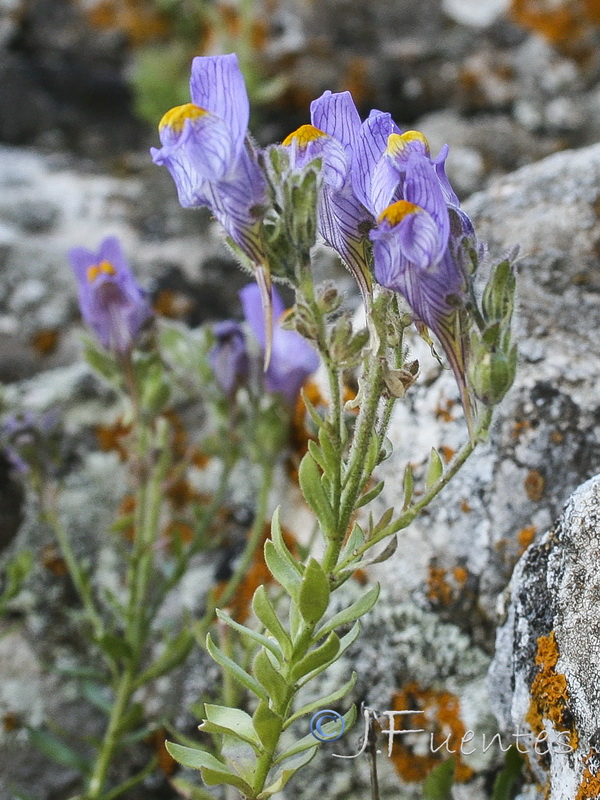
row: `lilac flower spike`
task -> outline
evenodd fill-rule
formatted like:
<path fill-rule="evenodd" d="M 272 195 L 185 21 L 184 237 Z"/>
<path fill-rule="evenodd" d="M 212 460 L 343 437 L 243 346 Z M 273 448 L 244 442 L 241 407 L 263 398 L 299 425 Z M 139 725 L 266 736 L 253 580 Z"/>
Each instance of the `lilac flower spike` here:
<path fill-rule="evenodd" d="M 265 375 L 265 384 L 268 391 L 281 394 L 289 405 L 294 405 L 302 386 L 308 377 L 315 372 L 319 364 L 319 359 L 313 348 L 295 331 L 282 328 L 279 323 L 286 310 L 277 291 L 272 288 L 272 302 L 275 321 L 273 328 L 271 361 Z M 245 318 L 263 351 L 266 346 L 266 338 L 265 323 L 261 308 L 260 288 L 255 284 L 249 284 L 239 291 Z"/>
<path fill-rule="evenodd" d="M 80 307 L 83 319 L 93 330 L 104 347 L 118 354 L 125 354 L 130 350 L 142 326 L 153 314 L 146 294 L 137 283 L 128 265 L 119 241 L 113 236 L 103 239 L 96 254 L 84 248 L 75 248 L 70 251 L 69 257 L 78 282 Z"/>
<path fill-rule="evenodd" d="M 427 141 L 419 132 L 410 131 L 404 134 L 391 134 L 384 152 L 376 164 L 371 177 L 371 208 L 378 216 L 378 226 L 369 234 L 373 244 L 375 276 L 379 283 L 402 294 L 417 317 L 417 321 L 427 326 L 440 340 L 457 380 L 468 425 L 472 428 L 472 405 L 466 385 L 466 345 L 461 328 L 461 309 L 466 291 L 466 277 L 457 258 L 456 249 L 450 239 L 450 206 L 454 208 L 466 234 L 471 222 L 454 204 L 456 197 L 445 175 L 444 166 L 447 149 L 434 162 L 431 158 Z"/>
<path fill-rule="evenodd" d="M 311 104 L 311 124 L 302 126 L 286 138 L 282 144 L 291 148 L 293 164 L 300 169 L 316 158 L 321 158 L 323 183 L 319 206 L 319 230 L 324 239 L 338 254 L 355 277 L 365 300 L 371 292 L 371 279 L 366 248 L 366 233 L 372 222 L 371 216 L 357 198 L 352 188 L 351 173 L 355 147 L 361 124 L 359 115 L 349 92 L 333 93 L 327 91 Z"/>
<path fill-rule="evenodd" d="M 239 249 L 252 263 L 261 292 L 267 327 L 271 328 L 272 312 L 270 306 L 270 272 L 262 241 L 261 219 L 257 210 L 266 200 L 265 181 L 248 137 L 249 103 L 243 77 L 235 54 L 193 58 L 190 88 L 192 102 L 173 108 L 164 115 L 159 125 L 159 132 L 162 148 L 151 148 L 152 161 L 168 168 L 176 185 L 180 202 L 183 207 L 207 206 Z M 267 345 L 266 362 L 270 359 Z"/>

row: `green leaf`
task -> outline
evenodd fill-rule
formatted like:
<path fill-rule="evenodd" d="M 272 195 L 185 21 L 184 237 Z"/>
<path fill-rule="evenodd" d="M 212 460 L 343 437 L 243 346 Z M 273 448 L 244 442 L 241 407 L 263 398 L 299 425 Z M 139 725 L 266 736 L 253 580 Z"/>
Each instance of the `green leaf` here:
<path fill-rule="evenodd" d="M 228 770 L 226 765 L 209 753 L 200 749 L 190 748 L 167 741 L 165 745 L 168 752 L 177 762 L 188 768 L 200 770 L 204 781 L 208 785 L 217 785 L 223 783 L 234 786 L 245 796 L 252 795 L 252 789 L 242 778 Z"/>
<path fill-rule="evenodd" d="M 340 626 L 350 624 L 361 618 L 373 608 L 379 596 L 380 590 L 379 584 L 376 584 L 365 594 L 349 606 L 336 614 L 320 629 L 316 632 L 315 637 L 321 637 L 327 635 L 330 631 L 334 630 Z"/>
<path fill-rule="evenodd" d="M 261 701 L 258 706 L 253 716 L 253 723 L 256 731 L 264 747 L 269 750 L 273 750 L 276 746 L 279 739 L 282 723 L 282 717 L 270 708 L 268 704 Z"/>
<path fill-rule="evenodd" d="M 325 533 L 333 534 L 335 530 L 335 515 L 321 481 L 321 475 L 316 461 L 308 451 L 301 461 L 298 473 L 299 482 L 302 493 L 308 505 L 315 514 Z"/>
<path fill-rule="evenodd" d="M 90 765 L 85 758 L 70 747 L 60 738 L 46 729 L 29 727 L 27 729 L 30 742 L 42 753 L 53 762 L 61 766 L 74 769 L 84 774 L 89 774 L 90 770 Z"/>
<path fill-rule="evenodd" d="M 144 708 L 142 704 L 138 702 L 131 704 L 126 714 L 125 713 L 121 718 L 118 730 L 118 734 L 121 735 L 128 733 L 140 726 L 144 719 Z"/>
<path fill-rule="evenodd" d="M 439 454 L 435 448 L 432 448 L 431 450 L 427 472 L 426 483 L 426 488 L 429 489 L 433 487 L 443 475 L 443 463 Z"/>
<path fill-rule="evenodd" d="M 492 796 L 492 800 L 512 800 L 513 794 L 513 787 L 520 775 L 524 765 L 524 761 L 516 746 L 511 746 L 505 756 L 505 765 L 503 770 L 496 776 Z"/>
<path fill-rule="evenodd" d="M 250 675 L 235 662 L 221 651 L 212 641 L 210 634 L 208 634 L 206 641 L 207 650 L 211 656 L 222 668 L 227 670 L 235 680 L 255 694 L 260 699 L 268 701 L 268 696 L 262 686 L 254 677 Z"/>
<path fill-rule="evenodd" d="M 358 523 L 355 523 L 349 536 L 348 540 L 344 546 L 339 559 L 343 562 L 351 556 L 353 561 L 355 561 L 360 557 L 357 555 L 353 555 L 356 550 L 364 543 L 365 539 L 364 531 Z"/>
<path fill-rule="evenodd" d="M 256 749 L 260 749 L 260 743 L 250 715 L 240 709 L 210 704 L 204 704 L 205 719 L 199 729 L 206 732 L 232 735 L 249 744 Z"/>
<path fill-rule="evenodd" d="M 351 678 L 343 686 L 327 695 L 311 702 L 303 706 L 299 709 L 290 717 L 286 721 L 284 725 L 284 730 L 301 717 L 307 714 L 316 712 L 320 709 L 329 707 L 344 697 L 354 686 L 358 675 L 353 671 Z"/>
<path fill-rule="evenodd" d="M 86 335 L 82 337 L 83 339 L 83 354 L 86 361 L 93 369 L 114 386 L 119 387 L 121 382 L 121 371 L 118 365 L 112 356 L 105 350 L 98 345 L 92 338 Z"/>
<path fill-rule="evenodd" d="M 329 580 L 319 563 L 312 557 L 306 567 L 299 594 L 298 605 L 300 612 L 305 621 L 310 624 L 317 623 L 325 613 L 329 604 L 330 590 Z"/>
<path fill-rule="evenodd" d="M 404 483 L 404 496 L 403 509 L 406 510 L 409 506 L 412 500 L 414 489 L 414 475 L 412 466 L 409 462 L 405 468 L 403 485 Z"/>
<path fill-rule="evenodd" d="M 166 642 L 161 654 L 154 663 L 139 676 L 135 682 L 135 686 L 139 687 L 160 676 L 169 672 L 184 662 L 191 651 L 195 640 L 193 634 L 188 629 L 183 629 L 181 632 Z"/>
<path fill-rule="evenodd" d="M 320 430 L 323 424 L 323 420 L 315 408 L 312 402 L 308 397 L 302 388 L 301 393 L 302 400 L 309 415 L 315 427 L 316 431 Z"/>
<path fill-rule="evenodd" d="M 323 643 L 303 657 L 298 663 L 294 665 L 291 671 L 291 679 L 295 681 L 322 666 L 331 663 L 332 659 L 335 659 L 340 649 L 340 638 L 332 631 Z"/>
<path fill-rule="evenodd" d="M 298 595 L 301 584 L 301 577 L 298 571 L 292 568 L 288 560 L 281 555 L 272 540 L 265 541 L 264 552 L 265 561 L 269 570 L 275 579 L 287 592 L 294 600 Z"/>
<path fill-rule="evenodd" d="M 424 800 L 452 800 L 452 786 L 454 782 L 455 758 L 452 756 L 435 767 L 428 775 L 423 784 L 423 796 Z"/>
<path fill-rule="evenodd" d="M 130 646 L 126 640 L 115 634 L 108 632 L 96 639 L 97 644 L 103 652 L 115 661 L 121 663 L 130 661 L 132 657 L 132 651 Z"/>
<path fill-rule="evenodd" d="M 265 587 L 261 585 L 257 589 L 254 594 L 252 602 L 253 611 L 258 619 L 264 626 L 275 638 L 287 658 L 291 655 L 292 649 L 292 643 L 287 633 L 280 622 L 272 605 L 268 598 Z"/>
<path fill-rule="evenodd" d="M 285 699 L 288 691 L 288 686 L 282 675 L 271 662 L 265 650 L 260 650 L 255 659 L 253 665 L 253 673 L 257 679 L 273 700 L 276 706 L 279 707 L 285 703 Z"/>
<path fill-rule="evenodd" d="M 273 764 L 275 765 L 302 752 L 313 747 L 316 740 L 312 733 L 307 734 L 309 735 L 303 737 L 290 746 L 275 758 Z M 344 732 L 347 732 L 352 726 L 356 719 L 356 708 L 353 704 L 350 709 L 342 716 L 345 725 Z M 334 733 L 340 724 L 336 720 L 322 725 L 323 733 L 327 736 Z"/>
<path fill-rule="evenodd" d="M 82 693 L 89 703 L 100 710 L 108 716 L 111 712 L 113 703 L 106 696 L 105 687 L 89 680 L 83 682 L 82 687 Z"/>
<path fill-rule="evenodd" d="M 340 658 L 343 654 L 354 642 L 359 636 L 361 628 L 360 623 L 357 621 L 349 632 L 342 637 L 339 641 L 339 649 L 335 655 L 329 660 L 317 667 L 311 672 L 304 676 L 300 682 L 300 686 L 304 686 L 317 675 L 323 671 Z"/>
<path fill-rule="evenodd" d="M 170 778 L 170 782 L 173 787 L 178 793 L 180 795 L 188 800 L 215 800 L 214 794 L 211 793 L 181 778 Z"/>
<path fill-rule="evenodd" d="M 274 641 L 266 636 L 237 622 L 225 613 L 219 609 L 216 609 L 216 613 L 219 619 L 226 623 L 230 627 L 235 630 L 245 639 L 269 650 L 279 661 L 283 661 L 283 655 L 281 650 L 276 641 Z"/>
<path fill-rule="evenodd" d="M 332 441 L 331 433 L 329 429 L 329 425 L 326 423 L 319 429 L 319 445 L 325 461 L 325 471 L 330 474 L 334 475 L 339 468 L 341 458 L 337 448 Z"/>
<path fill-rule="evenodd" d="M 297 571 L 299 575 L 303 575 L 303 570 L 301 566 L 296 560 L 288 548 L 284 540 L 280 522 L 279 506 L 278 508 L 276 508 L 272 518 L 271 527 L 271 538 L 279 554 L 287 561 L 291 568 Z"/>
<path fill-rule="evenodd" d="M 257 796 L 257 800 L 262 800 L 282 790 L 293 775 L 302 767 L 309 763 L 316 753 L 317 748 L 315 746 L 312 750 L 308 749 L 287 765 L 278 772 L 274 781 L 268 786 Z"/>
<path fill-rule="evenodd" d="M 363 507 L 371 502 L 380 494 L 384 487 L 384 481 L 380 481 L 377 485 L 360 497 L 355 507 L 357 509 Z"/>

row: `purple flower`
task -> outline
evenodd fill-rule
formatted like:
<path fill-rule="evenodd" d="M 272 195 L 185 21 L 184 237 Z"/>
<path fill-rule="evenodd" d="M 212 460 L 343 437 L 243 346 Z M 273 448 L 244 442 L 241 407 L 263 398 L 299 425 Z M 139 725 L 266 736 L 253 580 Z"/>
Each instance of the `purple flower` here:
<path fill-rule="evenodd" d="M 272 288 L 272 303 L 275 321 L 273 327 L 271 360 L 265 375 L 265 384 L 268 391 L 281 394 L 290 405 L 294 404 L 302 386 L 306 380 L 318 367 L 319 359 L 313 348 L 295 331 L 282 328 L 279 323 L 286 310 L 277 291 Z M 263 351 L 267 345 L 267 340 L 259 287 L 255 284 L 249 284 L 239 292 L 246 320 Z"/>
<path fill-rule="evenodd" d="M 466 342 L 461 326 L 461 312 L 466 296 L 466 277 L 457 243 L 464 237 L 472 237 L 473 231 L 469 218 L 458 208 L 458 201 L 447 179 L 444 168 L 447 147 L 435 161 L 430 156 L 428 143 L 423 135 L 413 130 L 403 134 L 390 134 L 385 150 L 376 163 L 370 179 L 370 207 L 378 216 L 378 226 L 369 234 L 373 244 L 375 277 L 380 284 L 403 295 L 419 321 L 431 329 L 441 342 L 457 379 L 468 423 L 471 424 L 471 405 L 466 385 Z M 451 232 L 451 211 L 461 230 Z"/>
<path fill-rule="evenodd" d="M 78 282 L 80 307 L 83 319 L 93 330 L 104 347 L 116 353 L 123 354 L 130 350 L 142 326 L 153 314 L 146 294 L 137 283 L 127 263 L 119 241 L 114 237 L 108 237 L 101 242 L 97 254 L 84 248 L 74 248 L 68 254 Z"/>
<path fill-rule="evenodd" d="M 371 216 L 355 195 L 351 182 L 352 166 L 357 139 L 361 128 L 360 117 L 349 92 L 333 93 L 326 91 L 321 97 L 311 103 L 311 124 L 302 126 L 286 138 L 282 144 L 291 148 L 293 167 L 302 168 L 316 158 L 321 158 L 323 185 L 319 205 L 319 230 L 324 239 L 338 254 L 355 277 L 365 299 L 371 290 L 371 276 L 368 266 L 367 243 L 366 234 L 373 221 Z"/>
<path fill-rule="evenodd" d="M 237 322 L 229 320 L 215 324 L 213 330 L 216 340 L 215 344 L 208 354 L 209 361 L 213 369 L 218 384 L 227 395 L 232 397 L 248 375 L 249 367 L 249 361 L 244 333 L 241 327 Z"/>
<path fill-rule="evenodd" d="M 175 182 L 181 206 L 207 206 L 225 229 L 233 241 L 256 266 L 265 266 L 265 258 L 261 238 L 261 227 L 257 208 L 265 201 L 265 182 L 248 139 L 249 101 L 236 54 L 209 57 L 197 57 L 193 59 L 190 88 L 192 102 L 173 108 L 164 115 L 159 125 L 159 132 L 162 148 L 151 148 L 152 161 L 168 168 Z"/>

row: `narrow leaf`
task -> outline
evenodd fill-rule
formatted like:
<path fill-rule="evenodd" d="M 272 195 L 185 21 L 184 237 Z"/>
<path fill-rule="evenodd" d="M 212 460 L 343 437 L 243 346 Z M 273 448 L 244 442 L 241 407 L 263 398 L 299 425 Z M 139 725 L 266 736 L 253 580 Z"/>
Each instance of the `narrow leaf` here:
<path fill-rule="evenodd" d="M 337 656 L 340 646 L 340 641 L 335 632 L 331 632 L 324 642 L 301 659 L 299 663 L 295 664 L 291 672 L 291 678 L 295 681 L 316 669 L 328 663 Z"/>
<path fill-rule="evenodd" d="M 424 800 L 452 800 L 452 786 L 454 782 L 455 758 L 452 756 L 435 767 L 428 775 L 423 784 L 423 796 Z"/>
<path fill-rule="evenodd" d="M 303 577 L 299 595 L 298 604 L 301 615 L 307 623 L 313 624 L 318 622 L 326 612 L 330 595 L 330 587 L 328 579 L 320 564 L 312 557 L 308 563 Z"/>
<path fill-rule="evenodd" d="M 299 709 L 285 722 L 284 729 L 301 717 L 307 714 L 316 712 L 320 709 L 329 707 L 344 697 L 355 685 L 357 678 L 357 674 L 353 672 L 351 678 L 343 686 L 327 695 L 311 702 L 303 706 Z"/>
<path fill-rule="evenodd" d="M 412 466 L 409 462 L 405 468 L 404 477 L 404 497 L 403 510 L 406 510 L 409 506 L 413 497 L 414 487 L 414 475 Z"/>
<path fill-rule="evenodd" d="M 512 746 L 508 750 L 505 756 L 505 765 L 503 770 L 496 776 L 492 796 L 492 800 L 512 800 L 513 794 L 512 790 L 515 783 L 518 779 L 523 768 L 524 762 L 516 746 Z"/>
<path fill-rule="evenodd" d="M 430 454 L 426 480 L 426 487 L 429 489 L 433 487 L 443 475 L 443 463 L 438 451 L 433 447 Z"/>
<path fill-rule="evenodd" d="M 301 584 L 301 576 L 278 551 L 272 540 L 266 540 L 264 548 L 264 553 L 265 561 L 269 570 L 275 579 L 287 592 L 292 598 L 296 598 L 299 592 Z"/>
<path fill-rule="evenodd" d="M 135 687 L 139 687 L 169 672 L 184 662 L 191 651 L 195 640 L 193 634 L 188 629 L 183 629 L 181 632 L 166 642 L 161 654 L 154 663 L 139 676 L 135 683 Z"/>
<path fill-rule="evenodd" d="M 314 747 L 316 740 L 312 733 L 307 734 L 309 735 L 303 737 L 290 746 L 276 757 L 273 763 L 277 764 L 306 750 Z M 356 706 L 352 704 L 351 708 L 341 717 L 344 721 L 344 732 L 348 731 L 352 726 L 356 719 Z M 321 726 L 323 733 L 327 736 L 337 730 L 339 722 L 327 722 Z"/>
<path fill-rule="evenodd" d="M 368 504 L 373 500 L 380 494 L 384 487 L 384 481 L 380 481 L 377 485 L 364 494 L 362 496 L 358 501 L 355 508 L 360 508 Z"/>
<path fill-rule="evenodd" d="M 335 518 L 333 510 L 321 482 L 321 476 L 316 462 L 308 451 L 301 461 L 298 473 L 301 491 L 307 503 L 318 519 L 325 532 L 332 533 L 335 527 Z"/>
<path fill-rule="evenodd" d="M 277 745 L 280 735 L 282 720 L 281 716 L 273 711 L 267 703 L 260 702 L 253 716 L 253 723 L 257 733 L 264 747 L 272 751 Z"/>
<path fill-rule="evenodd" d="M 253 665 L 253 673 L 256 678 L 265 689 L 269 697 L 271 697 L 277 708 L 284 704 L 288 689 L 287 683 L 280 672 L 273 666 L 267 654 L 264 650 L 260 650 L 255 659 Z"/>
<path fill-rule="evenodd" d="M 259 645 L 269 650 L 280 662 L 283 658 L 282 653 L 276 642 L 260 633 L 241 624 L 236 621 L 218 608 L 216 612 L 219 619 L 224 622 L 230 627 L 238 632 L 243 638 Z"/>
<path fill-rule="evenodd" d="M 254 594 L 252 602 L 253 611 L 258 619 L 264 626 L 276 639 L 286 657 L 292 654 L 292 643 L 287 633 L 283 627 L 271 603 L 268 598 L 265 588 L 261 585 L 257 589 Z"/>
<path fill-rule="evenodd" d="M 321 637 L 327 635 L 330 631 L 334 630 L 340 626 L 350 624 L 361 618 L 373 608 L 379 596 L 380 588 L 378 583 L 365 594 L 349 606 L 336 614 L 320 629 L 316 632 L 315 637 Z"/>
<path fill-rule="evenodd" d="M 244 795 L 250 795 L 252 791 L 251 787 L 241 778 L 228 770 L 226 765 L 210 754 L 203 750 L 186 747 L 167 741 L 165 745 L 168 752 L 178 763 L 189 768 L 200 770 L 204 781 L 208 785 L 215 785 L 225 783 L 234 786 Z"/>
<path fill-rule="evenodd" d="M 206 719 L 198 729 L 205 731 L 208 730 L 207 724 L 215 728 L 219 728 L 220 733 L 226 732 L 246 742 L 254 747 L 258 747 L 260 743 L 253 725 L 252 718 L 247 713 L 240 709 L 206 703 L 204 706 Z"/>
<path fill-rule="evenodd" d="M 227 670 L 239 683 L 248 689 L 261 699 L 268 701 L 268 696 L 262 686 L 254 677 L 250 675 L 231 659 L 222 652 L 212 641 L 209 633 L 206 640 L 207 650 L 211 656 L 222 668 Z"/>
<path fill-rule="evenodd" d="M 333 663 L 339 659 L 343 654 L 354 642 L 359 636 L 361 628 L 360 623 L 357 621 L 349 632 L 342 637 L 339 641 L 339 648 L 337 652 L 330 660 L 325 662 L 303 677 L 298 686 L 303 686 L 326 669 Z"/>
<path fill-rule="evenodd" d="M 297 571 L 300 576 L 303 572 L 301 565 L 296 560 L 288 548 L 284 540 L 280 520 L 279 507 L 276 508 L 272 518 L 271 527 L 271 538 L 279 554 L 288 562 L 290 566 Z"/>
<path fill-rule="evenodd" d="M 42 753 L 53 762 L 61 766 L 73 769 L 84 774 L 88 774 L 90 770 L 90 766 L 85 758 L 70 747 L 60 738 L 46 729 L 38 728 L 28 727 L 28 734 L 30 742 Z"/>
<path fill-rule="evenodd" d="M 311 750 L 306 750 L 303 754 L 298 756 L 293 762 L 289 763 L 278 772 L 274 782 L 268 786 L 258 795 L 257 800 L 262 800 L 282 790 L 293 775 L 302 767 L 309 763 L 315 754 L 317 748 L 315 747 Z"/>

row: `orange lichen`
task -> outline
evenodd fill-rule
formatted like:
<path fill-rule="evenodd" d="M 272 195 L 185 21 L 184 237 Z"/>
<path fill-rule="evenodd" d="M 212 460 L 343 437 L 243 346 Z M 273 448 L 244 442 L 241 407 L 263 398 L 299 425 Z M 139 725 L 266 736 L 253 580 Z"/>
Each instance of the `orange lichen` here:
<path fill-rule="evenodd" d="M 447 574 L 446 569 L 430 565 L 428 569 L 427 586 L 427 596 L 429 600 L 439 605 L 446 606 L 450 604 L 452 600 L 452 589 L 447 580 Z"/>
<path fill-rule="evenodd" d="M 455 449 L 445 445 L 441 445 L 439 448 L 439 451 L 443 459 L 446 464 L 452 460 L 456 453 Z"/>
<path fill-rule="evenodd" d="M 155 753 L 158 767 L 165 775 L 170 776 L 174 773 L 178 763 L 171 757 L 166 748 L 165 741 L 168 737 L 167 732 L 164 728 L 159 728 L 151 733 L 145 741 Z"/>
<path fill-rule="evenodd" d="M 118 30 L 125 34 L 130 42 L 135 45 L 139 45 L 155 39 L 165 37 L 169 30 L 167 17 L 156 10 L 155 4 L 146 0 L 102 0 L 90 8 L 87 15 L 91 25 L 98 28 Z"/>
<path fill-rule="evenodd" d="M 443 392 L 434 410 L 435 416 L 443 422 L 451 422 L 456 418 L 451 414 L 451 410 L 456 402 L 452 399 L 446 398 Z"/>
<path fill-rule="evenodd" d="M 460 508 L 463 513 L 471 513 L 472 509 L 472 508 L 466 499 L 462 499 L 460 504 Z"/>
<path fill-rule="evenodd" d="M 564 54 L 574 58 L 587 58 L 593 45 L 591 37 L 595 27 L 600 24 L 600 12 L 597 0 L 559 0 L 550 4 L 545 0 L 512 0 L 510 12 L 514 20 L 522 26 L 539 34 L 548 40 Z"/>
<path fill-rule="evenodd" d="M 529 546 L 533 541 L 537 530 L 536 526 L 531 525 L 523 528 L 518 532 L 517 537 L 518 542 L 519 546 L 519 556 L 522 555 Z"/>
<path fill-rule="evenodd" d="M 167 524 L 163 532 L 163 536 L 171 545 L 172 549 L 183 544 L 188 544 L 192 542 L 194 538 L 194 529 L 187 523 L 182 521 L 174 520 Z"/>
<path fill-rule="evenodd" d="M 360 57 L 353 57 L 348 64 L 347 70 L 342 88 L 350 92 L 358 106 L 367 102 L 372 95 L 373 91 L 372 87 L 368 78 L 368 63 L 367 59 Z"/>
<path fill-rule="evenodd" d="M 37 353 L 42 356 L 50 355 L 56 350 L 60 336 L 60 331 L 57 329 L 45 329 L 36 332 L 31 339 L 32 346 Z"/>
<path fill-rule="evenodd" d="M 598 769 L 591 766 L 590 761 L 593 760 L 597 763 L 599 754 L 592 748 L 588 754 L 583 759 L 585 766 L 580 784 L 574 800 L 596 800 L 600 795 L 600 775 Z"/>
<path fill-rule="evenodd" d="M 551 442 L 554 444 L 561 444 L 564 440 L 564 434 L 559 431 L 553 431 L 550 436 Z"/>
<path fill-rule="evenodd" d="M 467 569 L 462 566 L 457 566 L 452 569 L 452 573 L 456 581 L 459 585 L 463 585 L 468 579 L 469 574 Z"/>
<path fill-rule="evenodd" d="M 42 551 L 41 561 L 43 566 L 56 576 L 61 576 L 66 575 L 68 571 L 66 563 L 55 546 L 50 544 L 44 547 Z"/>
<path fill-rule="evenodd" d="M 131 430 L 131 425 L 125 425 L 119 420 L 111 425 L 103 425 L 97 426 L 95 430 L 96 436 L 100 449 L 105 452 L 112 451 L 117 452 L 121 460 L 124 461 L 128 458 L 128 449 L 126 445 L 126 441 L 130 434 Z"/>
<path fill-rule="evenodd" d="M 545 487 L 545 477 L 537 470 L 531 470 L 528 474 L 524 482 L 525 491 L 529 500 L 536 502 L 541 500 L 544 495 Z"/>
<path fill-rule="evenodd" d="M 512 434 L 514 438 L 519 438 L 521 434 L 525 431 L 530 430 L 532 427 L 530 420 L 525 419 L 524 420 L 516 421 L 513 426 Z"/>
<path fill-rule="evenodd" d="M 528 712 L 525 718 L 535 736 L 539 736 L 544 730 L 543 719 L 549 720 L 557 731 L 565 731 L 569 733 L 569 744 L 574 750 L 577 746 L 578 737 L 575 728 L 568 724 L 568 691 L 566 678 L 564 674 L 556 672 L 555 668 L 559 657 L 559 653 L 554 631 L 551 631 L 547 636 L 543 636 L 538 639 L 535 663 L 540 668 L 533 680 L 530 690 L 530 704 Z"/>
<path fill-rule="evenodd" d="M 460 703 L 457 696 L 449 692 L 423 688 L 413 681 L 392 697 L 391 710 L 412 710 L 424 712 L 413 716 L 396 717 L 394 728 L 399 729 L 424 729 L 425 733 L 418 736 L 428 736 L 431 740 L 436 751 L 418 755 L 405 736 L 395 736 L 391 759 L 401 778 L 408 782 L 421 782 L 433 768 L 450 755 L 449 750 L 455 750 L 455 781 L 466 782 L 473 776 L 473 770 L 464 763 L 460 747 L 461 742 L 466 733 L 466 728 L 460 716 Z M 448 743 L 447 747 L 441 745 L 446 739 Z"/>
<path fill-rule="evenodd" d="M 163 289 L 156 294 L 153 300 L 153 307 L 155 312 L 160 315 L 170 319 L 181 319 L 186 317 L 193 309 L 193 303 L 189 297 L 182 293 L 169 289 Z"/>
<path fill-rule="evenodd" d="M 20 717 L 16 712 L 8 711 L 3 715 L 2 720 L 2 727 L 5 732 L 9 733 L 18 730 L 23 727 L 23 723 Z"/>

